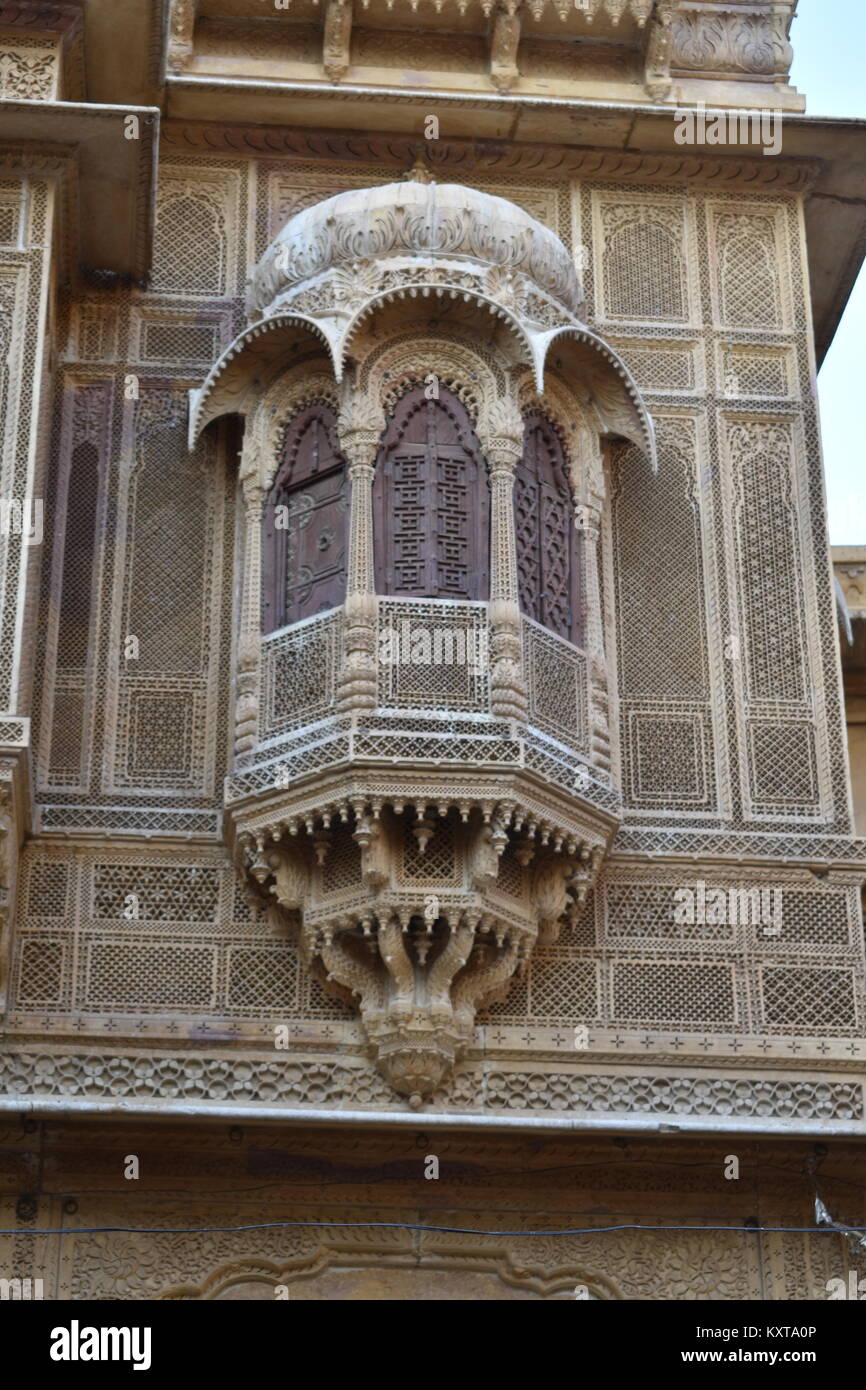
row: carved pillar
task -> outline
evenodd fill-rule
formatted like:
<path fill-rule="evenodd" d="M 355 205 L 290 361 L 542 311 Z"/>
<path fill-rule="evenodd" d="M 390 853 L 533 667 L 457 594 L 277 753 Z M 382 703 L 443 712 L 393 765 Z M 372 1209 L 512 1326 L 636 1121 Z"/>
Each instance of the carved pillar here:
<path fill-rule="evenodd" d="M 490 74 L 492 82 L 500 92 L 508 92 L 520 76 L 517 59 L 521 28 L 521 20 L 518 10 L 519 0 L 504 0 L 503 6 L 499 8 L 494 18 L 491 33 L 490 64 Z"/>
<path fill-rule="evenodd" d="M 575 524 L 583 538 L 583 572 L 585 599 L 585 629 L 583 641 L 589 662 L 591 753 L 593 764 L 606 773 L 610 768 L 609 701 L 599 577 L 599 551 L 603 498 L 593 491 L 589 502 L 577 504 L 575 511 Z"/>
<path fill-rule="evenodd" d="M 364 409 L 363 404 L 352 401 L 338 418 L 338 429 L 341 445 L 349 464 L 350 496 L 350 513 L 347 593 L 345 605 L 344 652 L 338 692 L 338 707 L 343 712 L 360 712 L 374 708 L 377 700 L 376 624 L 377 614 L 373 545 L 373 521 L 372 494 L 375 460 L 382 424 L 372 409 Z"/>
<path fill-rule="evenodd" d="M 490 413 L 489 431 L 482 441 L 490 469 L 491 505 L 490 622 L 491 707 L 494 716 L 525 721 L 527 712 L 527 697 L 522 668 L 522 653 L 513 493 L 515 470 L 522 452 L 524 427 L 522 416 L 513 401 L 496 402 Z"/>
<path fill-rule="evenodd" d="M 172 0 L 168 54 L 168 65 L 174 71 L 182 70 L 193 54 L 193 38 L 198 0 Z"/>
<path fill-rule="evenodd" d="M 346 74 L 350 65 L 350 47 L 353 12 L 351 0 L 328 0 L 325 11 L 323 49 L 323 65 L 325 74 L 330 81 L 337 82 Z"/>
<path fill-rule="evenodd" d="M 260 471 L 260 449 L 249 424 L 244 438 L 240 474 L 244 505 L 244 537 L 241 591 L 235 724 L 235 754 L 240 759 L 252 752 L 258 740 L 259 692 L 259 672 L 261 641 L 261 558 L 262 518 L 265 493 Z"/>

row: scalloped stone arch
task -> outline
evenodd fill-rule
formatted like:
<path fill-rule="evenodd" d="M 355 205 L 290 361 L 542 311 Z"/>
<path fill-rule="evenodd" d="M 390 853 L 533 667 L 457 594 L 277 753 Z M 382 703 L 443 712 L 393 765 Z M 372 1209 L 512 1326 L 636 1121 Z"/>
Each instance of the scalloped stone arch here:
<path fill-rule="evenodd" d="M 653 471 L 657 471 L 657 457 L 654 425 L 630 372 L 618 354 L 602 339 L 583 326 L 566 326 L 542 335 L 538 342 L 543 382 L 551 356 L 562 380 L 566 381 L 596 417 L 598 433 L 608 436 L 621 435 L 635 443 L 650 459 Z"/>
<path fill-rule="evenodd" d="M 306 364 L 302 363 L 281 373 L 272 383 L 261 399 L 248 425 L 258 445 L 258 457 L 260 461 L 259 481 L 265 491 L 271 487 L 278 465 L 283 437 L 293 417 L 301 410 L 317 401 L 326 403 L 339 413 L 341 402 L 341 393 L 331 374 L 321 371 L 311 372 Z"/>
<path fill-rule="evenodd" d="M 471 288 L 448 285 L 432 281 L 422 281 L 412 287 L 383 290 L 366 301 L 348 323 L 341 336 L 341 353 L 338 369 L 341 373 L 354 341 L 369 316 L 377 310 L 416 298 L 427 290 L 436 298 L 446 298 L 472 305 L 501 322 L 509 330 L 518 352 L 517 361 L 533 364 L 538 359 L 533 337 L 524 327 L 516 315 L 493 299 Z"/>
<path fill-rule="evenodd" d="M 361 393 L 382 412 L 383 428 L 386 414 L 409 384 L 422 384 L 428 374 L 433 373 L 464 403 L 481 440 L 488 431 L 489 414 L 494 402 L 504 399 L 508 391 L 508 378 L 505 363 L 497 364 L 491 359 L 496 350 L 482 349 L 464 335 L 458 338 L 446 332 L 435 332 L 428 329 L 422 338 L 413 332 L 404 332 L 390 342 L 374 344 L 368 355 L 360 360 L 358 370 L 358 386 Z"/>
<path fill-rule="evenodd" d="M 261 395 L 261 377 L 270 366 L 272 375 L 303 342 L 320 356 L 323 345 L 334 372 L 333 380 L 339 380 L 332 344 L 322 325 L 302 315 L 284 314 L 264 321 L 242 331 L 211 368 L 201 387 L 190 392 L 189 447 L 193 448 L 202 431 L 211 421 L 224 414 L 235 413 L 246 416 L 256 407 Z"/>

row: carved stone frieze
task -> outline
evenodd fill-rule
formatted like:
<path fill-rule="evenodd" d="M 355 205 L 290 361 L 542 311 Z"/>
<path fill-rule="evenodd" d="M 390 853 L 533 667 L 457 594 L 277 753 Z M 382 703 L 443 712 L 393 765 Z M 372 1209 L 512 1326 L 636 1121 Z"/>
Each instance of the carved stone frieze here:
<path fill-rule="evenodd" d="M 443 138 L 425 152 L 429 168 L 443 183 L 456 176 L 472 183 L 491 173 L 503 176 L 531 174 L 549 178 L 579 178 L 632 183 L 669 183 L 711 187 L 764 186 L 780 193 L 806 192 L 822 172 L 815 160 L 764 159 L 746 154 L 720 157 L 580 149 L 526 142 L 507 144 L 493 141 Z M 168 122 L 161 130 L 161 138 L 173 153 L 194 155 L 219 150 L 263 159 L 317 161 L 336 169 L 334 161 L 345 161 L 351 166 L 362 164 L 395 171 L 395 177 L 417 157 L 417 137 L 337 132 L 234 124 L 216 128 L 206 123 Z"/>
<path fill-rule="evenodd" d="M 671 24 L 670 67 L 676 72 L 691 73 L 752 75 L 758 77 L 774 77 L 787 75 L 793 59 L 793 50 L 788 38 L 792 15 L 790 11 L 780 12 L 776 6 L 763 5 L 756 11 L 738 6 L 716 7 L 709 11 L 680 8 L 673 14 Z"/>

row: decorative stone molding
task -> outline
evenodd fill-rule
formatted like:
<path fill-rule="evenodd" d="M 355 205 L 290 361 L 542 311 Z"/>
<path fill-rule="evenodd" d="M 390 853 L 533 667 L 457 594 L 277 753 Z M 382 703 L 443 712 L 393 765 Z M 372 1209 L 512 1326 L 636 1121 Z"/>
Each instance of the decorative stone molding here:
<path fill-rule="evenodd" d="M 432 173 L 446 182 L 450 173 L 474 182 L 489 172 L 497 175 L 534 174 L 548 177 L 596 179 L 612 182 L 671 183 L 737 190 L 738 186 L 790 194 L 808 191 L 820 175 L 822 167 L 814 160 L 765 159 L 740 153 L 718 157 L 615 151 L 585 151 L 564 146 L 527 143 L 503 144 L 485 140 L 443 139 L 432 143 L 425 155 Z M 366 134 L 237 125 L 216 128 L 208 124 L 168 122 L 161 130 L 161 138 L 174 153 L 212 153 L 216 150 L 265 159 L 360 163 L 401 172 L 417 158 L 418 137 Z M 339 89 L 328 98 L 339 99 Z"/>
<path fill-rule="evenodd" d="M 123 1113 L 150 1114 L 155 1102 L 164 1110 L 189 1114 L 191 1104 L 218 1116 L 239 1108 L 293 1108 L 394 1111 L 404 1108 L 374 1069 L 298 1050 L 287 1055 L 205 1050 L 198 1052 L 105 1048 L 77 1054 L 66 1049 L 21 1044 L 6 1047 L 0 1056 L 0 1095 L 15 1111 L 57 1108 L 123 1108 Z M 504 1116 L 597 1116 L 613 1121 L 617 1115 L 664 1118 L 679 1122 L 735 1118 L 744 1129 L 771 1134 L 781 1122 L 789 1134 L 798 1122 L 815 1135 L 814 1125 L 833 1121 L 854 1135 L 866 1131 L 863 1083 L 858 1076 L 828 1078 L 817 1074 L 771 1075 L 696 1067 L 667 1069 L 570 1066 L 534 1063 L 529 1071 L 518 1063 L 466 1061 L 436 1097 L 432 1110 L 456 1115 L 468 1111 Z"/>

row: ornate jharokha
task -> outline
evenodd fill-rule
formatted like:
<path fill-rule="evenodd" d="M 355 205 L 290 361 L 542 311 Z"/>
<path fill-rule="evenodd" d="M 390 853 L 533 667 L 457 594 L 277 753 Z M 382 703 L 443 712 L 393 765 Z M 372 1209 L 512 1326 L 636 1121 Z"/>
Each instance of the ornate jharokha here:
<path fill-rule="evenodd" d="M 245 511 L 236 687 L 236 771 L 228 782 L 227 807 L 240 867 L 296 937 L 299 951 L 326 989 L 357 1009 L 382 1071 L 415 1104 L 435 1090 L 472 1038 L 478 1009 L 502 998 L 538 942 L 553 942 L 562 924 L 581 910 L 618 824 L 619 798 L 610 781 L 606 666 L 596 546 L 605 498 L 601 441 L 625 436 L 654 461 L 653 426 L 623 362 L 581 322 L 583 291 L 571 257 L 559 238 L 516 205 L 467 187 L 412 180 L 331 197 L 292 218 L 263 256 L 250 281 L 250 322 L 192 397 L 192 439 L 218 414 L 239 413 L 245 426 L 240 474 Z"/>

